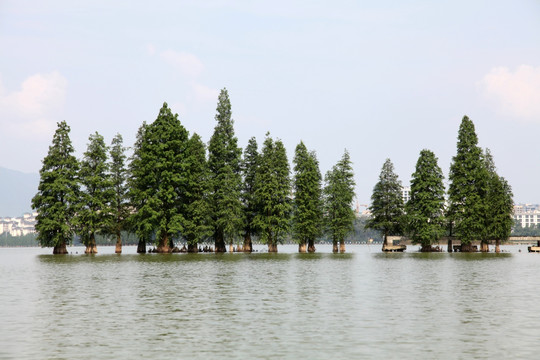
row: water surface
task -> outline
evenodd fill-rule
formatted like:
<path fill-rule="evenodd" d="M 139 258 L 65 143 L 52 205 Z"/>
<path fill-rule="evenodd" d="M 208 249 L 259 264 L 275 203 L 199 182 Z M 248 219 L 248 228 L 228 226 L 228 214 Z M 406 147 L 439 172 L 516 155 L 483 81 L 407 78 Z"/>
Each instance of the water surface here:
<path fill-rule="evenodd" d="M 420 254 L 412 246 L 407 253 L 383 254 L 378 246 L 349 246 L 347 254 L 330 254 L 331 247 L 319 246 L 317 254 L 297 254 L 295 246 L 281 246 L 279 254 L 135 254 L 135 247 L 125 247 L 122 255 L 113 254 L 114 248 L 99 247 L 100 254 L 93 256 L 82 255 L 84 248 L 70 248 L 71 255 L 53 256 L 50 249 L 22 248 L 0 250 L 0 359 L 125 359 L 148 358 L 156 359 L 261 358 L 265 359 L 392 358 L 408 359 L 429 358 L 447 359 L 537 358 L 540 337 L 539 292 L 540 254 L 528 254 L 525 247 L 507 246 L 503 254 Z"/>

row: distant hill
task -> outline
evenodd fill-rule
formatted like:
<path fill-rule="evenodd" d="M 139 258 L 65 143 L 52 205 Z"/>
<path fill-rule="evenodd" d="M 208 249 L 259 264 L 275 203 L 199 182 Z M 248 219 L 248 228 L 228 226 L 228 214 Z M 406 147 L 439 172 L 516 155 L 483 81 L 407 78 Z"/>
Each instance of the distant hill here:
<path fill-rule="evenodd" d="M 0 217 L 15 217 L 22 216 L 22 214 L 32 211 L 31 206 L 31 200 L 37 192 L 39 181 L 39 174 L 35 173 L 25 173 L 0 167 Z"/>

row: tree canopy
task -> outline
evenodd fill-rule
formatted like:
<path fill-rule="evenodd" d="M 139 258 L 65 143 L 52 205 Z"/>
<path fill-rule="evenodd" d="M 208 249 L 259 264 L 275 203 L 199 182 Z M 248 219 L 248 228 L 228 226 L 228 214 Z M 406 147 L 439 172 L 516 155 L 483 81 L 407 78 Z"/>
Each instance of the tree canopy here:
<path fill-rule="evenodd" d="M 57 124 L 57 128 L 53 137 L 52 144 L 49 148 L 47 156 L 43 160 L 43 165 L 40 171 L 40 181 L 37 193 L 32 200 L 32 206 L 38 213 L 35 228 L 37 232 L 37 240 L 42 247 L 54 247 L 53 254 L 67 254 L 67 244 L 71 244 L 73 233 L 73 219 L 76 212 L 76 206 L 78 202 L 79 188 L 77 177 L 79 164 L 74 154 L 74 149 L 69 136 L 70 128 L 64 120 Z"/>
<path fill-rule="evenodd" d="M 384 236 L 384 240 L 383 249 L 387 244 L 387 237 L 390 235 L 397 235 L 402 233 L 404 218 L 404 205 L 402 195 L 402 187 L 397 175 L 394 172 L 394 166 L 390 159 L 386 159 L 381 170 L 378 181 L 374 187 L 371 199 L 372 202 L 369 208 L 371 215 L 365 227 L 382 231 Z"/>
<path fill-rule="evenodd" d="M 345 252 L 345 238 L 349 233 L 353 231 L 353 224 L 355 217 L 352 207 L 352 203 L 355 195 L 354 193 L 355 181 L 349 154 L 346 149 L 339 162 L 331 168 L 333 169 L 328 171 L 325 176 L 324 199 L 324 222 L 326 231 L 332 240 L 333 244 L 333 251 L 338 252 L 337 245 L 340 242 L 340 252 Z"/>
<path fill-rule="evenodd" d="M 231 244 L 238 235 L 242 226 L 242 205 L 240 197 L 241 187 L 241 157 L 242 149 L 238 147 L 233 125 L 231 106 L 227 90 L 223 88 L 219 95 L 215 118 L 217 123 L 209 143 L 208 149 L 209 153 L 208 164 L 210 175 L 209 179 L 210 185 L 210 208 L 212 219 L 213 235 L 215 242 L 215 251 L 224 253 L 226 239 Z"/>
<path fill-rule="evenodd" d="M 315 152 L 309 152 L 303 142 L 300 142 L 295 149 L 295 156 L 293 160 L 294 166 L 294 191 L 292 221 L 293 236 L 298 243 L 300 252 L 305 252 L 307 243 L 309 245 L 308 249 L 311 253 L 315 251 L 314 243 L 316 238 L 320 236 L 322 232 L 322 222 L 323 218 L 322 205 L 322 191 L 321 187 L 322 177 L 319 169 L 319 165 Z"/>
<path fill-rule="evenodd" d="M 410 200 L 405 204 L 406 214 L 406 229 L 414 243 L 421 243 L 423 251 L 431 250 L 431 246 L 443 236 L 446 230 L 445 227 L 444 207 L 445 199 L 445 190 L 443 182 L 444 177 L 441 169 L 438 165 L 438 161 L 434 153 L 429 150 L 425 149 L 420 152 L 415 171 L 412 175 L 411 184 L 411 193 Z"/>

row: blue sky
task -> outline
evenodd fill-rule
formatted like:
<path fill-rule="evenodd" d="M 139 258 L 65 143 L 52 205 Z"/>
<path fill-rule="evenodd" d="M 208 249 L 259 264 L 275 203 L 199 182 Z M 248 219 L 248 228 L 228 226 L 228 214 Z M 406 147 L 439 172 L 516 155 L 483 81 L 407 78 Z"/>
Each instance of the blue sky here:
<path fill-rule="evenodd" d="M 349 149 L 354 165 L 358 203 L 367 205 L 384 160 L 390 157 L 404 185 L 408 184 L 420 151 L 425 148 L 434 151 L 447 178 L 450 161 L 455 154 L 457 133 L 462 116 L 467 114 L 475 123 L 480 145 L 491 149 L 500 175 L 505 176 L 513 187 L 516 202 L 540 203 L 540 153 L 538 149 L 540 129 L 540 1 L 531 1 L 252 1 L 3 1 L 0 9 L 0 166 L 26 172 L 38 172 L 58 122 L 65 119 L 72 128 L 71 137 L 79 155 L 85 150 L 89 134 L 98 131 L 110 142 L 115 133 L 122 133 L 126 144 L 131 146 L 140 123 L 154 121 L 163 102 L 167 102 L 190 132 L 197 132 L 207 142 L 213 132 L 217 95 L 223 86 L 229 90 L 239 145 L 244 146 L 252 135 L 262 144 L 266 131 L 286 144 L 291 162 L 296 144 L 301 140 L 318 155 L 323 174 Z"/>

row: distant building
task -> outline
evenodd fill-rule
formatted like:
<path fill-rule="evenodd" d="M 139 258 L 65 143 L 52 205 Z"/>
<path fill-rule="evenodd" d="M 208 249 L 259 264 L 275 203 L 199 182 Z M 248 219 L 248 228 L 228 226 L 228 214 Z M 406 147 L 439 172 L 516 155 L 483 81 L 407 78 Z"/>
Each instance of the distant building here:
<path fill-rule="evenodd" d="M 519 222 L 520 222 L 522 227 L 527 227 L 540 224 L 540 205 L 536 204 L 518 204 L 514 206 L 514 219 Z"/>
<path fill-rule="evenodd" d="M 410 200 L 411 196 L 411 188 L 409 187 L 402 187 L 402 197 L 404 205 L 406 203 Z"/>
<path fill-rule="evenodd" d="M 25 214 L 21 217 L 12 217 L 0 218 L 0 234 L 8 233 L 12 236 L 22 236 L 30 234 L 35 232 L 36 219 L 37 213 L 35 212 L 31 214 Z"/>

